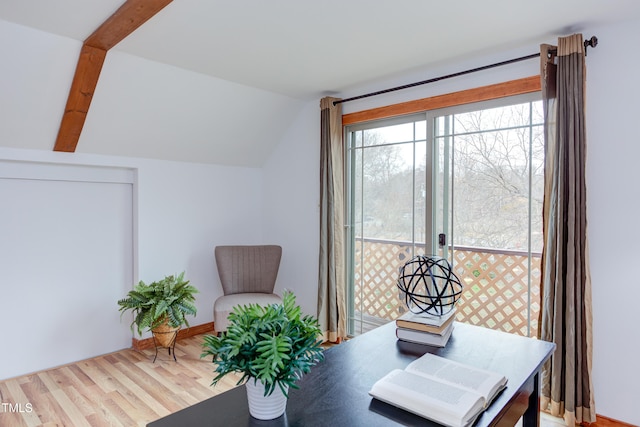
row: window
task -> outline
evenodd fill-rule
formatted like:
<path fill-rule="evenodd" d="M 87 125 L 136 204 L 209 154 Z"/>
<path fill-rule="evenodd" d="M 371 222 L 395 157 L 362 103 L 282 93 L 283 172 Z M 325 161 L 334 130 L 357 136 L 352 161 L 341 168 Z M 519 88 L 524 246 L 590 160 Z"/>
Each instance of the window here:
<path fill-rule="evenodd" d="M 351 125 L 346 128 L 348 192 L 348 281 L 349 333 L 357 334 L 398 317 L 404 311 L 395 284 L 399 267 L 416 254 L 434 254 L 448 258 L 465 287 L 457 315 L 458 320 L 525 335 L 535 335 L 539 305 L 539 267 L 542 238 L 543 151 L 541 102 L 539 92 Z"/>

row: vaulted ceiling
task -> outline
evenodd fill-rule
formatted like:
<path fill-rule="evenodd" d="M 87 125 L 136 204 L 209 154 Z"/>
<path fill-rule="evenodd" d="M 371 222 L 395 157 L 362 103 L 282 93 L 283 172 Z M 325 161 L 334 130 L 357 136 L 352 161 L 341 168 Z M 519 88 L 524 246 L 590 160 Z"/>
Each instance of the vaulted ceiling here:
<path fill-rule="evenodd" d="M 302 105 L 329 93 L 348 93 L 353 88 L 388 77 L 491 52 L 554 41 L 554 37 L 617 21 L 640 18 L 640 3 L 635 0 L 547 0 L 529 1 L 497 0 L 441 2 L 421 0 L 328 0 L 315 2 L 296 0 L 175 0 L 109 51 L 87 122 L 77 150 L 83 152 L 165 158 L 259 167 Z M 56 43 L 66 43 L 78 50 L 58 56 L 58 73 L 66 76 L 50 99 L 55 125 L 46 123 L 42 126 L 58 127 L 81 43 L 125 2 L 121 0 L 0 0 L 0 20 L 56 35 Z M 17 128 L 4 136 L 0 130 L 0 145 L 40 148 L 53 144 L 47 127 L 46 142 L 31 139 L 46 138 L 44 134 L 22 139 Z M 5 48 L 19 60 L 28 54 Z M 14 37 L 11 43 L 20 44 L 22 39 Z M 12 72 L 0 78 L 16 78 Z M 250 119 L 264 113 L 264 118 Z"/>

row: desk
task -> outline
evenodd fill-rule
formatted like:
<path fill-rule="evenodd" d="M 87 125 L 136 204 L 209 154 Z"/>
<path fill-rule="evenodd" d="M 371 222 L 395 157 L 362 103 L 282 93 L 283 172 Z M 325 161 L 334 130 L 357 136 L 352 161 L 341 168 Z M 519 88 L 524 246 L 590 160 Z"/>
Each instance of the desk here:
<path fill-rule="evenodd" d="M 365 427 L 398 425 L 421 426 L 437 426 L 437 424 L 372 398 L 367 394 L 373 383 L 395 368 L 403 369 L 408 363 L 427 352 L 431 352 L 447 358 L 504 374 L 508 379 L 507 388 L 501 392 L 486 411 L 477 420 L 475 426 L 512 426 L 523 416 L 523 427 L 539 427 L 539 373 L 543 363 L 549 358 L 555 348 L 554 344 L 456 322 L 452 336 L 445 348 L 437 348 L 398 341 L 395 336 L 395 321 L 374 330 L 325 351 L 325 360 L 314 367 L 299 383 L 300 389 L 290 391 L 286 414 L 275 420 L 262 422 L 249 416 L 245 387 L 241 386 L 148 424 L 147 427 L 276 426 L 298 426 Z"/>

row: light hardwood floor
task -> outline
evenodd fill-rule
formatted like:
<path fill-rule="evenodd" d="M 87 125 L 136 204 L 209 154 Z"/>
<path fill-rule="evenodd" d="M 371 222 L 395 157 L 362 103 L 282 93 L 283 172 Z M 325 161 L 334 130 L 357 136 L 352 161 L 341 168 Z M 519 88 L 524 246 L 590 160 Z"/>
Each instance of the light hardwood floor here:
<path fill-rule="evenodd" d="M 0 382 L 0 427 L 42 427 L 64 426 L 71 427 L 94 426 L 143 426 L 152 421 L 206 399 L 234 387 L 237 379 L 228 377 L 214 388 L 210 386 L 213 375 L 213 364 L 208 360 L 200 359 L 202 335 L 180 340 L 176 346 L 177 363 L 165 350 L 159 352 L 157 361 L 152 364 L 154 349 L 141 351 L 125 350 L 52 369 Z M 565 425 L 559 420 L 543 415 L 541 427 L 558 427 Z"/>
<path fill-rule="evenodd" d="M 75 427 L 86 426 L 146 426 L 147 423 L 206 399 L 234 387 L 237 379 L 227 378 L 214 388 L 210 386 L 213 375 L 213 365 L 210 360 L 200 359 L 202 336 L 195 336 L 178 341 L 175 350 L 177 362 L 164 350 L 160 351 L 156 362 L 152 364 L 154 349 L 141 351 L 125 350 L 52 369 L 0 382 L 0 426 L 14 427 L 61 426 Z"/>

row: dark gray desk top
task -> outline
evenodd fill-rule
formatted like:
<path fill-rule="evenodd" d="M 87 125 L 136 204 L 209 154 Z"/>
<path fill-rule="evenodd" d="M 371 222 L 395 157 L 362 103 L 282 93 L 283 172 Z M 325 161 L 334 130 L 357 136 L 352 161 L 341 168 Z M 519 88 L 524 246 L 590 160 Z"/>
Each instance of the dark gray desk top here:
<path fill-rule="evenodd" d="M 398 341 L 395 336 L 395 321 L 325 351 L 325 360 L 313 368 L 299 383 L 300 389 L 290 391 L 286 414 L 278 419 L 271 421 L 259 421 L 249 416 L 245 388 L 241 386 L 151 423 L 147 427 L 274 426 L 333 426 L 364 427 L 398 425 L 418 425 L 433 426 L 438 425 L 425 419 L 371 398 L 368 393 L 373 383 L 394 368 L 402 369 L 413 360 L 429 351 L 447 358 L 504 374 L 508 379 L 507 387 L 478 419 L 475 426 L 488 426 L 496 424 L 508 409 L 515 405 L 527 405 L 527 400 L 521 396 L 523 390 L 530 392 L 533 376 L 537 374 L 545 360 L 549 358 L 555 346 L 550 343 L 460 323 L 456 323 L 452 336 L 445 348 L 437 348 Z"/>

